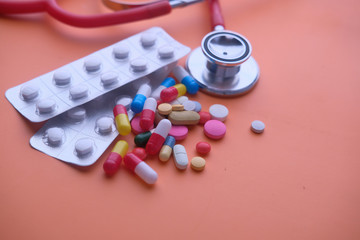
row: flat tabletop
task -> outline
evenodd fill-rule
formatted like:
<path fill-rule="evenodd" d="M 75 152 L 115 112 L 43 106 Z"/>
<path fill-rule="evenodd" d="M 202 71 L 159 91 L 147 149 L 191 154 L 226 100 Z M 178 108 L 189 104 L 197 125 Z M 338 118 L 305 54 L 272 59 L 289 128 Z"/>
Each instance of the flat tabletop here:
<path fill-rule="evenodd" d="M 360 239 L 360 186 L 360 147 L 360 111 L 357 105 L 360 101 L 360 70 L 358 57 L 360 53 L 360 2 L 348 0 L 340 1 L 318 1 L 220 0 L 227 29 L 240 33 L 249 39 L 253 48 L 252 55 L 260 65 L 261 75 L 255 89 L 244 96 L 233 98 L 217 98 L 201 92 L 189 98 L 200 102 L 205 111 L 213 104 L 222 104 L 228 107 L 229 115 L 226 121 L 227 132 L 224 138 L 218 141 L 207 139 L 201 126 L 192 127 L 186 139 L 181 142 L 186 148 L 190 159 L 197 155 L 194 146 L 198 141 L 209 141 L 213 150 L 205 157 L 207 164 L 204 171 L 196 172 L 189 168 L 185 171 L 176 170 L 172 159 L 164 165 L 155 157 L 147 158 L 147 163 L 160 175 L 157 183 L 151 188 L 123 166 L 113 178 L 106 178 L 102 166 L 114 144 L 113 143 L 93 166 L 86 168 L 75 167 L 48 156 L 30 147 L 29 140 L 44 123 L 31 123 L 20 115 L 5 98 L 6 90 L 154 26 L 160 26 L 175 39 L 193 49 L 199 46 L 203 37 L 211 30 L 207 2 L 174 10 L 168 15 L 144 21 L 108 27 L 85 29 L 67 26 L 42 13 L 37 14 L 0 17 L 0 76 L 2 124 L 0 150 L 0 239 L 8 239 L 243 239 L 348 239 Z M 74 13 L 89 14 L 109 11 L 98 0 L 58 1 L 61 6 Z M 255 134 L 249 130 L 252 120 L 261 120 L 267 125 L 263 134 Z M 126 139 L 132 150 L 134 134 L 116 139 Z M 185 64 L 186 57 L 179 61 L 180 66 Z"/>

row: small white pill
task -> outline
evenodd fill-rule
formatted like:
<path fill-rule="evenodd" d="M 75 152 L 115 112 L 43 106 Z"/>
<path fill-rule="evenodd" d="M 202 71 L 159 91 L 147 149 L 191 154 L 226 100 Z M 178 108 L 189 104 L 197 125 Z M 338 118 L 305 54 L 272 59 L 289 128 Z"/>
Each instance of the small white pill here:
<path fill-rule="evenodd" d="M 100 118 L 96 121 L 96 127 L 97 131 L 101 134 L 106 134 L 112 132 L 113 128 L 113 119 L 110 117 L 105 116 Z"/>
<path fill-rule="evenodd" d="M 229 113 L 228 109 L 223 105 L 219 104 L 215 104 L 211 106 L 210 105 L 209 112 L 210 114 L 212 119 L 217 120 L 224 122 L 226 119 Z"/>
<path fill-rule="evenodd" d="M 195 101 L 193 101 L 195 104 L 196 105 L 195 110 L 196 112 L 200 112 L 202 108 L 202 106 L 199 102 Z"/>
<path fill-rule="evenodd" d="M 84 66 L 86 70 L 86 71 L 90 72 L 94 72 L 99 70 L 101 67 L 101 60 L 99 58 L 95 57 L 89 57 L 87 58 L 86 58 L 84 62 Z"/>
<path fill-rule="evenodd" d="M 160 58 L 165 59 L 172 58 L 174 55 L 174 48 L 170 46 L 163 46 L 158 49 L 158 53 L 160 57 Z"/>
<path fill-rule="evenodd" d="M 53 79 L 56 85 L 61 86 L 68 85 L 70 83 L 71 79 L 71 72 L 67 70 L 63 69 L 61 69 L 54 72 Z"/>
<path fill-rule="evenodd" d="M 70 88 L 69 92 L 72 99 L 78 99 L 83 98 L 88 96 L 88 86 L 84 84 L 81 84 L 74 86 Z"/>
<path fill-rule="evenodd" d="M 153 46 L 155 44 L 157 37 L 155 34 L 151 33 L 143 33 L 141 36 L 141 42 L 142 46 L 146 48 L 149 47 Z"/>
<path fill-rule="evenodd" d="M 26 85 L 21 88 L 20 93 L 22 97 L 25 101 L 28 101 L 36 98 L 39 94 L 39 87 L 34 84 L 28 84 L 30 85 Z"/>
<path fill-rule="evenodd" d="M 129 46 L 126 44 L 120 43 L 116 45 L 113 50 L 114 57 L 118 59 L 124 59 L 128 58 L 129 52 Z"/>
<path fill-rule="evenodd" d="M 94 145 L 92 140 L 88 138 L 82 138 L 84 139 L 79 139 L 75 144 L 75 151 L 77 155 L 81 157 L 82 156 L 89 154 L 93 152 Z"/>
<path fill-rule="evenodd" d="M 184 106 L 184 110 L 187 111 L 194 111 L 196 107 L 196 105 L 193 101 L 189 100 L 187 101 L 185 101 L 182 105 Z"/>
<path fill-rule="evenodd" d="M 130 64 L 131 67 L 134 72 L 141 72 L 146 70 L 147 68 L 147 60 L 143 58 L 139 58 L 132 60 Z"/>
<path fill-rule="evenodd" d="M 57 146 L 61 144 L 63 140 L 64 134 L 64 130 L 62 128 L 54 127 L 52 128 L 50 128 L 46 131 L 48 144 L 53 146 Z"/>
<path fill-rule="evenodd" d="M 50 113 L 54 111 L 56 107 L 56 103 L 55 100 L 51 99 L 40 100 L 36 105 L 37 107 L 37 112 L 38 110 L 39 114 L 43 114 Z"/>
<path fill-rule="evenodd" d="M 67 116 L 72 120 L 77 121 L 81 121 L 85 119 L 86 115 L 86 110 L 84 108 L 80 107 L 77 107 L 73 108 L 67 111 Z"/>
<path fill-rule="evenodd" d="M 124 107 L 128 109 L 130 106 L 133 99 L 129 97 L 123 97 L 125 96 L 118 98 L 116 101 L 116 105 L 120 104 L 124 106 Z"/>
<path fill-rule="evenodd" d="M 112 71 L 105 73 L 101 75 L 101 82 L 104 86 L 108 86 L 113 84 L 117 82 L 118 80 L 118 73 L 114 72 L 115 71 Z"/>
<path fill-rule="evenodd" d="M 183 96 L 179 97 L 170 103 L 172 105 L 174 105 L 181 104 L 181 105 L 185 102 L 189 100 L 187 96 Z"/>
<path fill-rule="evenodd" d="M 257 120 L 254 120 L 251 124 L 251 130 L 256 133 L 261 133 L 263 132 L 265 128 L 265 124 L 261 121 Z"/>
<path fill-rule="evenodd" d="M 188 162 L 188 158 L 186 150 L 184 146 L 179 144 L 176 144 L 173 148 L 173 153 L 175 165 L 178 169 L 183 170 L 184 170 L 187 168 Z"/>

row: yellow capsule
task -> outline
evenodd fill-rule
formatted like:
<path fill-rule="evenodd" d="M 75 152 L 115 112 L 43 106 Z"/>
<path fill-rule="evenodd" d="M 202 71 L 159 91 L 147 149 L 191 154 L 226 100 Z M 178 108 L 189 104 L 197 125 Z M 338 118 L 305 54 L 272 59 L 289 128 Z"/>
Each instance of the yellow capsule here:
<path fill-rule="evenodd" d="M 177 89 L 178 93 L 178 97 L 185 95 L 187 90 L 186 91 L 186 86 L 183 84 L 180 83 L 173 86 L 174 87 Z"/>
<path fill-rule="evenodd" d="M 167 162 L 170 158 L 172 153 L 172 149 L 171 147 L 167 145 L 163 145 L 160 151 L 159 155 L 159 159 L 163 162 Z"/>
<path fill-rule="evenodd" d="M 115 122 L 117 129 L 120 135 L 124 136 L 129 134 L 131 131 L 131 127 L 130 122 L 128 117 L 126 108 L 123 105 L 119 104 L 115 106 L 113 112 L 114 112 Z"/>
<path fill-rule="evenodd" d="M 123 157 L 125 156 L 128 150 L 128 143 L 126 141 L 122 140 L 121 140 L 117 142 L 112 150 L 112 152 L 116 152 L 117 153 Z"/>

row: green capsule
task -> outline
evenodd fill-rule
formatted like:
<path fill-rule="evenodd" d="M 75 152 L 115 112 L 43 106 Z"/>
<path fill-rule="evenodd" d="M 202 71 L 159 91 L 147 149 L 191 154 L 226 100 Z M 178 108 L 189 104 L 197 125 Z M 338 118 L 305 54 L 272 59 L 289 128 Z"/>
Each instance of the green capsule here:
<path fill-rule="evenodd" d="M 136 146 L 141 147 L 145 147 L 152 133 L 153 132 L 148 131 L 146 132 L 144 132 L 139 134 L 135 136 L 134 141 L 136 145 Z"/>

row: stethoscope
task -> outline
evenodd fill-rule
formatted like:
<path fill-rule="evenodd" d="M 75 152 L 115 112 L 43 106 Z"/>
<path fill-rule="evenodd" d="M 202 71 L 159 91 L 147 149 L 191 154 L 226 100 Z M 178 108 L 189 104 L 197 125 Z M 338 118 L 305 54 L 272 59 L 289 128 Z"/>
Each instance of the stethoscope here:
<path fill-rule="evenodd" d="M 235 32 L 225 30 L 224 26 L 224 22 L 218 0 L 208 0 L 210 8 L 211 18 L 213 31 L 206 35 L 203 39 L 200 47 L 194 50 L 189 56 L 186 63 L 187 68 L 189 72 L 199 84 L 202 90 L 207 93 L 220 96 L 234 96 L 244 94 L 253 88 L 257 82 L 260 74 L 259 66 L 251 55 L 252 50 L 251 45 L 245 37 Z M 104 4 L 116 12 L 91 15 L 80 15 L 69 12 L 61 8 L 55 0 L 6 1 L 0 0 L 0 14 L 20 14 L 27 13 L 46 12 L 57 20 L 72 26 L 89 28 L 113 25 L 152 18 L 166 14 L 171 12 L 172 8 L 181 7 L 203 1 L 201 0 L 157 0 L 152 2 L 134 3 L 112 0 L 101 0 Z"/>

